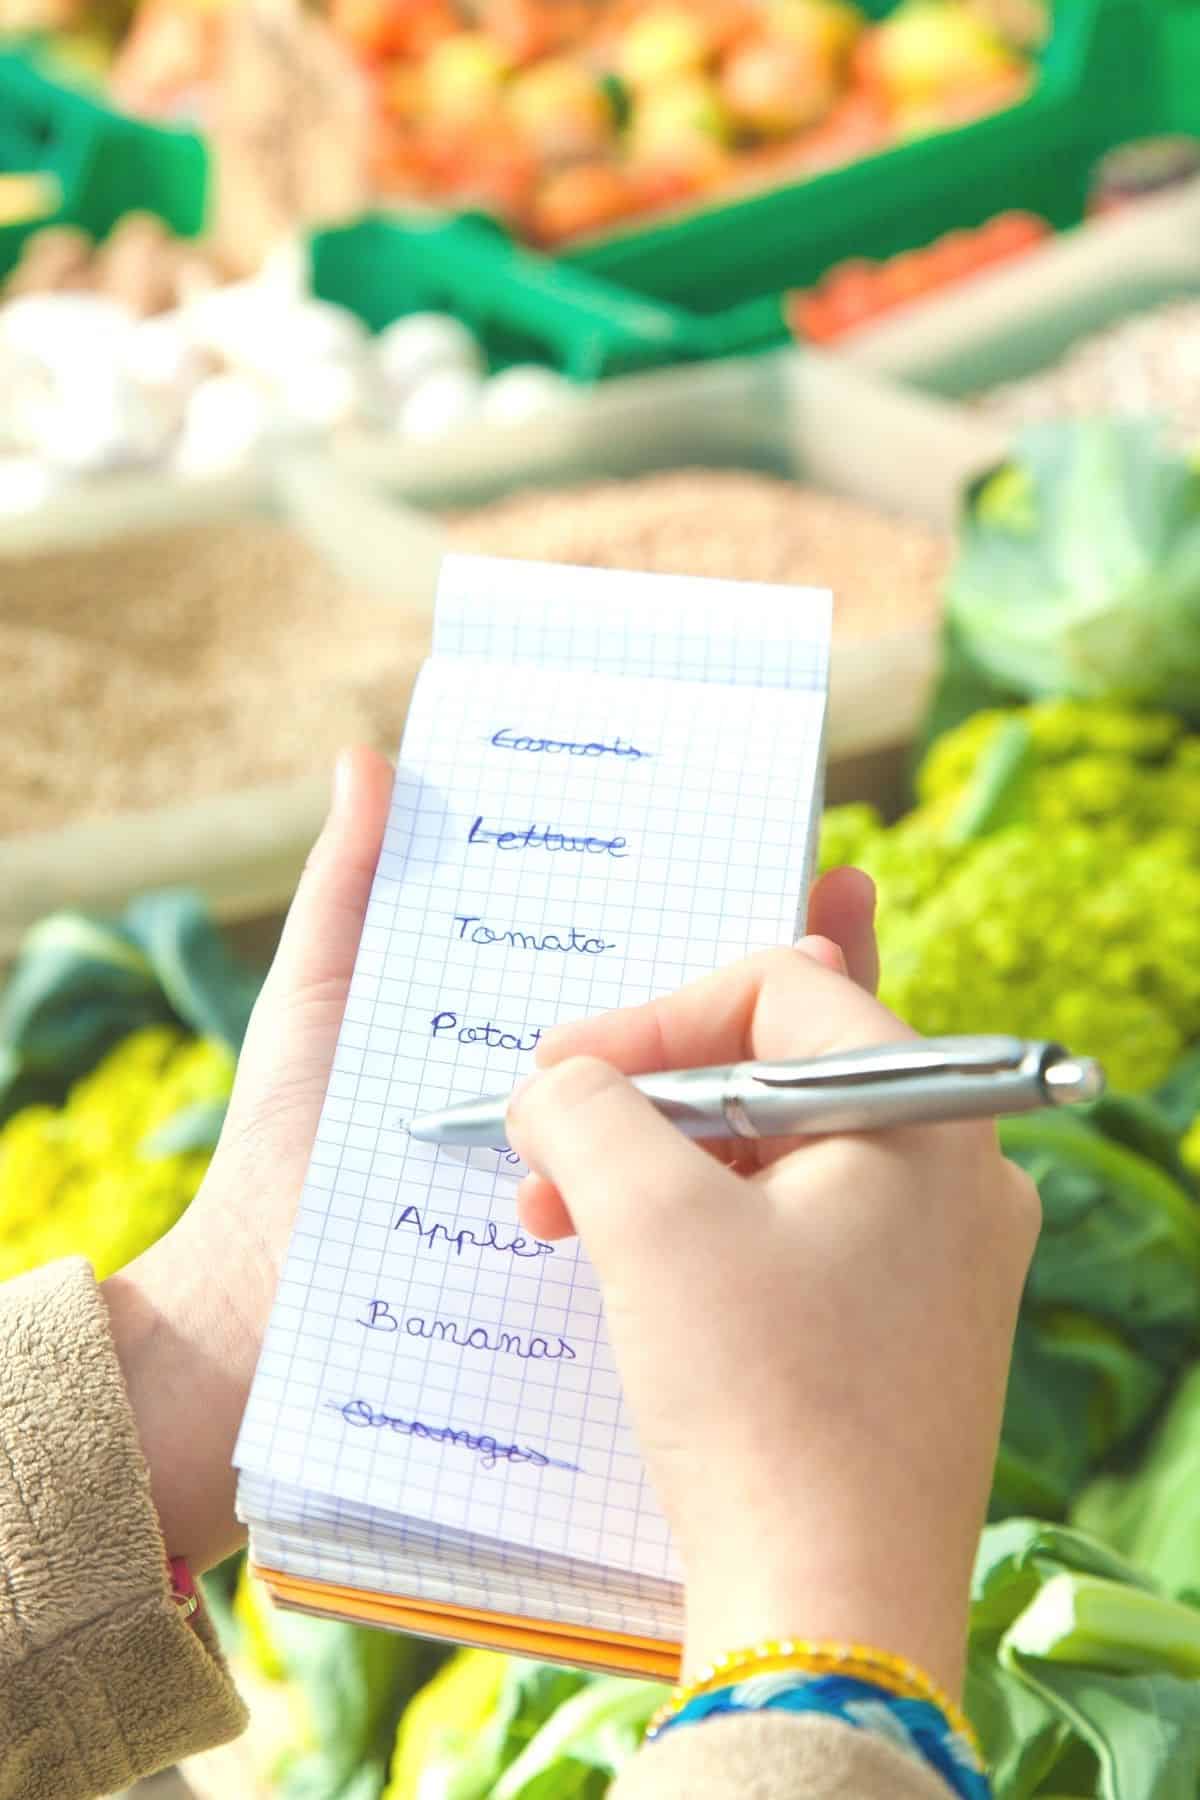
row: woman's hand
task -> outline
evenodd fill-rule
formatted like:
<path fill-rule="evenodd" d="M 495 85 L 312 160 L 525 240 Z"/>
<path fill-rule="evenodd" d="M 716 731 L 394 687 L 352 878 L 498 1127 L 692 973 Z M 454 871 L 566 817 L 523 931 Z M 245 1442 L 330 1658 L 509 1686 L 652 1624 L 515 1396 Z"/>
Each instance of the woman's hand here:
<path fill-rule="evenodd" d="M 683 1137 L 619 1074 L 756 1059 L 802 1058 L 912 1035 L 849 976 L 836 946 L 823 940 L 753 958 L 662 1001 L 552 1032 L 538 1049 L 544 1073 L 522 1088 L 509 1111 L 511 1141 L 534 1170 L 519 1200 L 525 1228 L 546 1238 L 577 1228 L 600 1278 L 611 1341 L 651 1477 L 682 1557 L 689 1610 L 685 1665 L 693 1670 L 740 1644 L 799 1635 L 868 1642 L 918 1660 L 954 1691 L 961 1685 L 970 1569 L 987 1504 L 1018 1304 L 1040 1221 L 1036 1189 L 1001 1157 L 990 1125 L 927 1127 L 706 1151 Z M 814 901 L 818 919 L 835 902 L 859 974 L 874 975 L 864 878 L 844 873 Z"/>

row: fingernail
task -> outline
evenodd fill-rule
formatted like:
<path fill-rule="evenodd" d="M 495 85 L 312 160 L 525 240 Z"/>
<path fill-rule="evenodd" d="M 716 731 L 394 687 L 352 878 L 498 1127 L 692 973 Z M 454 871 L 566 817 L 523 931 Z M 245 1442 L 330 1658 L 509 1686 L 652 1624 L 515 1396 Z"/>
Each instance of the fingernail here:
<path fill-rule="evenodd" d="M 814 961 L 836 973 L 845 974 L 847 970 L 846 959 L 841 947 L 829 939 L 819 936 L 810 935 L 800 941 L 796 946 L 799 951 Z"/>

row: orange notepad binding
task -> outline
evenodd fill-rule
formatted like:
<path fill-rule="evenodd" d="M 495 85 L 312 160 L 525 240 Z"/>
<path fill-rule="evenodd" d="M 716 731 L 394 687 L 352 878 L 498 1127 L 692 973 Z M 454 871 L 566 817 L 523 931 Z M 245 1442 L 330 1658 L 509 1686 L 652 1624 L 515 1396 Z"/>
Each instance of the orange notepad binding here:
<path fill-rule="evenodd" d="M 391 1628 L 426 1637 L 576 1665 L 601 1672 L 639 1676 L 675 1682 L 680 1672 L 681 1647 L 674 1643 L 598 1630 L 585 1631 L 551 1621 L 536 1621 L 447 1604 L 436 1604 L 292 1576 L 256 1565 L 251 1572 L 266 1584 L 274 1601 L 282 1606 L 352 1623 Z"/>

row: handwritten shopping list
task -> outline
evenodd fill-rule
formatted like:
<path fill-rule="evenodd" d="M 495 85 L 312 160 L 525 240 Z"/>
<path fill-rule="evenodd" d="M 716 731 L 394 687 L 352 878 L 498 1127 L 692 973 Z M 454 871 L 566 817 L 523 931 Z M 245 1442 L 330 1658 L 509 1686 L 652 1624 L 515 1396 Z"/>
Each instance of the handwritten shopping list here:
<path fill-rule="evenodd" d="M 665 597 L 643 583 L 624 617 L 598 613 L 573 653 L 555 644 L 543 607 L 533 636 L 517 601 L 474 626 L 465 575 L 440 613 L 441 650 L 421 673 L 411 706 L 385 838 L 308 1177 L 236 1460 L 246 1474 L 422 1523 L 659 1576 L 674 1573 L 667 1530 L 649 1488 L 624 1410 L 594 1274 L 577 1243 L 541 1244 L 519 1227 L 513 1197 L 524 1168 L 506 1145 L 471 1151 L 415 1143 L 404 1126 L 416 1113 L 513 1086 L 553 1024 L 664 994 L 756 949 L 793 941 L 811 854 L 823 721 L 828 597 L 741 588 L 743 637 L 731 635 L 721 656 L 683 615 L 684 590 L 727 584 L 664 583 Z M 794 688 L 756 683 L 770 631 L 756 631 L 754 597 L 773 631 L 791 607 L 792 642 L 808 633 Z M 536 580 L 555 602 L 584 572 L 540 570 Z M 609 664 L 660 668 L 663 674 L 595 673 L 601 641 L 614 648 Z M 629 578 L 587 574 L 582 584 L 592 596 Z M 670 670 L 698 664 L 706 679 L 679 679 Z"/>

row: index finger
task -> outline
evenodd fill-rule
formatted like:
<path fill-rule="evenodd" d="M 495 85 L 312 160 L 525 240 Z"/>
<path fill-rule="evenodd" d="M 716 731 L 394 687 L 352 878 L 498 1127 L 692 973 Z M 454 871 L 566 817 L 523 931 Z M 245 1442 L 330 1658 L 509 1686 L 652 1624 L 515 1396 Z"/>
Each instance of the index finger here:
<path fill-rule="evenodd" d="M 545 1069 L 577 1055 L 597 1058 L 628 1075 L 749 1060 L 802 1060 L 839 1050 L 908 1038 L 914 1034 L 830 961 L 842 961 L 834 947 L 823 940 L 808 940 L 798 947 L 761 953 L 663 998 L 554 1029 L 539 1045 L 537 1061 Z M 518 1203 L 523 1224 L 540 1239 L 562 1237 L 573 1229 L 568 1209 L 553 1183 L 535 1173 L 522 1182 Z M 752 1145 L 712 1145 L 721 1160 L 739 1159 L 750 1151 L 756 1164 L 769 1163 L 795 1147 L 787 1139 Z"/>
<path fill-rule="evenodd" d="M 893 1040 L 912 1035 L 880 1003 L 845 977 L 837 948 L 822 939 L 806 939 L 799 946 L 760 953 L 662 998 L 557 1027 L 544 1037 L 537 1051 L 537 1064 L 546 1069 L 572 1056 L 597 1057 L 629 1075 L 753 1060 L 805 1059 L 854 1045 Z"/>

